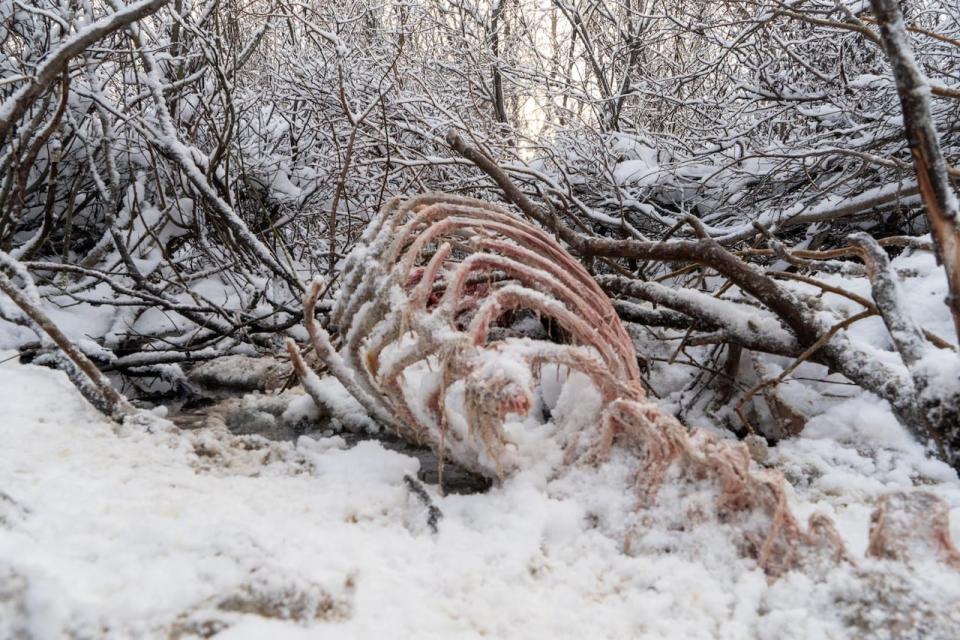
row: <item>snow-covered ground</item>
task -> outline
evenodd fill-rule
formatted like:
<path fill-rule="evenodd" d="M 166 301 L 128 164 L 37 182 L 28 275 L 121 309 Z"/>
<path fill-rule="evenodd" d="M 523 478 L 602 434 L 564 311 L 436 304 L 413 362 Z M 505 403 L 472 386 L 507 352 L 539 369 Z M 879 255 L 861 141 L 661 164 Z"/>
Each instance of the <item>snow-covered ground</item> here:
<path fill-rule="evenodd" d="M 133 637 L 330 638 L 936 638 L 960 638 L 960 573 L 927 556 L 908 564 L 864 558 L 871 514 L 880 496 L 895 491 L 931 491 L 951 507 L 952 537 L 960 541 L 960 482 L 952 469 L 925 456 L 885 403 L 808 362 L 779 391 L 807 418 L 804 431 L 770 451 L 766 463 L 788 477 L 792 510 L 802 519 L 816 511 L 831 516 L 853 562 L 792 572 L 773 582 L 737 549 L 738 529 L 702 516 L 713 496 L 667 482 L 651 509 L 638 511 L 624 450 L 599 467 L 577 467 L 557 473 L 559 450 L 545 448 L 520 471 L 484 494 L 443 496 L 425 487 L 442 517 L 436 523 L 415 482 L 419 461 L 369 440 L 350 448 L 341 436 L 301 437 L 294 444 L 232 434 L 222 426 L 182 432 L 158 415 L 142 414 L 120 427 L 106 421 L 83 401 L 61 372 L 16 363 L 15 352 L 0 353 L 0 639 Z M 950 319 L 942 302 L 943 276 L 930 255 L 897 257 L 894 265 L 914 272 L 905 294 L 912 312 L 940 336 L 951 336 Z M 699 368 L 656 363 L 651 374 L 666 410 L 683 410 L 687 423 L 716 430 L 723 417 L 685 398 L 681 390 Z M 78 341 L 111 325 L 77 309 L 58 319 Z M 850 331 L 883 355 L 890 340 L 876 318 L 857 323 Z M 356 424 L 358 405 L 331 379 L 324 380 L 342 424 Z M 642 354 L 670 356 L 674 343 L 637 337 Z M 15 347 L 25 336 L 3 324 L 0 347 Z M 869 296 L 865 279 L 849 278 L 837 284 Z M 577 393 L 572 376 L 554 395 Z M 305 396 L 289 407 L 294 413 L 310 406 Z M 766 367 L 787 366 L 788 360 L 767 357 Z M 563 401 L 573 407 L 589 398 L 574 395 Z"/>
<path fill-rule="evenodd" d="M 833 516 L 856 562 L 814 574 L 792 573 L 771 584 L 753 561 L 738 557 L 730 533 L 707 525 L 680 533 L 672 507 L 676 497 L 666 488 L 630 552 L 603 524 L 635 517 L 634 497 L 625 492 L 624 464 L 580 469 L 553 480 L 523 472 L 485 494 L 431 498 L 443 514 L 435 533 L 428 524 L 428 509 L 403 480 L 419 463 L 369 440 L 349 449 L 338 436 L 289 444 L 232 436 L 224 431 L 180 432 L 163 420 L 145 417 L 116 429 L 80 399 L 62 373 L 7 361 L 0 368 L 0 638 L 186 637 L 261 638 L 473 638 L 731 638 L 954 637 L 960 626 L 960 575 L 929 559 L 913 566 L 862 559 L 872 503 L 885 491 L 918 485 L 943 497 L 952 507 L 954 537 L 960 537 L 960 484 L 948 467 L 927 460 L 885 409 L 858 397 L 842 402 L 810 424 L 803 436 L 774 450 L 773 460 L 798 482 L 794 508 L 803 516 L 817 508 Z"/>

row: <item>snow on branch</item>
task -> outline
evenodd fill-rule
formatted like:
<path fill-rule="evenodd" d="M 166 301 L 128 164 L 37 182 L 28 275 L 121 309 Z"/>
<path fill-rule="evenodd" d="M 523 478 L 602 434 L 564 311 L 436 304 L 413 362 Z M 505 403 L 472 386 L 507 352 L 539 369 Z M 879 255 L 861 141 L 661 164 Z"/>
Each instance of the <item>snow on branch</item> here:
<path fill-rule="evenodd" d="M 50 52 L 36 69 L 28 82 L 6 99 L 0 107 L 0 139 L 6 134 L 8 128 L 24 114 L 32 102 L 51 86 L 72 58 L 77 56 L 94 43 L 119 30 L 145 17 L 155 13 L 169 2 L 169 0 L 142 0 L 118 9 L 107 16 L 102 17 L 79 30 Z"/>
<path fill-rule="evenodd" d="M 934 124 L 930 103 L 930 85 L 913 56 L 899 3 L 895 0 L 871 0 L 884 44 L 892 66 L 902 109 L 904 126 L 912 154 L 917 177 L 938 255 L 943 264 L 949 287 L 947 303 L 951 311 L 958 338 L 960 338 L 960 225 L 960 206 L 948 176 L 948 169 Z"/>
<path fill-rule="evenodd" d="M 0 292 L 9 298 L 29 321 L 30 326 L 41 336 L 47 335 L 67 359 L 62 364 L 68 375 L 84 396 L 99 410 L 112 418 L 120 418 L 133 412 L 133 408 L 125 398 L 113 388 L 109 380 L 96 366 L 59 328 L 41 308 L 34 283 L 22 267 L 16 267 L 16 261 L 0 250 L 0 267 L 13 267 L 12 271 L 19 276 L 24 283 L 21 289 L 0 269 Z"/>

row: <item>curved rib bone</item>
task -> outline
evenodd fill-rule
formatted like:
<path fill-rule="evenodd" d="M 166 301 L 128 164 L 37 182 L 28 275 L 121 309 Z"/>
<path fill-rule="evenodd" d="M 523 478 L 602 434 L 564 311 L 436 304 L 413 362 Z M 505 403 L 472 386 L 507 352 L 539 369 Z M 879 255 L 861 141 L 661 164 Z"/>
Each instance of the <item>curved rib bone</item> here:
<path fill-rule="evenodd" d="M 714 518 L 738 527 L 742 551 L 773 577 L 815 558 L 836 562 L 850 559 L 829 517 L 814 514 L 804 528 L 789 509 L 782 474 L 754 467 L 745 445 L 687 428 L 646 398 L 631 340 L 608 299 L 587 271 L 548 234 L 487 202 L 439 194 L 428 194 L 387 204 L 362 237 L 361 244 L 348 258 L 330 320 L 344 337 L 342 356 L 334 351 L 326 331 L 315 322 L 313 310 L 321 285 L 315 281 L 305 299 L 307 328 L 313 347 L 343 384 L 380 421 L 393 426 L 401 437 L 434 447 L 442 464 L 445 456 L 477 472 L 501 478 L 524 466 L 523 447 L 512 443 L 506 425 L 518 423 L 537 406 L 545 366 L 583 377 L 599 398 L 595 416 L 586 425 L 567 416 L 553 416 L 550 436 L 565 450 L 564 463 L 603 464 L 615 450 L 626 451 L 635 462 L 634 485 L 640 509 L 654 504 L 665 482 L 691 482 L 715 486 Z M 927 493 L 884 498 L 874 516 L 869 553 L 875 557 L 902 558 L 907 554 L 897 545 L 908 528 L 929 532 L 917 536 L 952 566 L 960 563 L 949 534 L 946 507 L 935 497 Z M 549 319 L 565 331 L 561 342 L 493 334 L 507 328 L 509 315 L 520 311 Z"/>

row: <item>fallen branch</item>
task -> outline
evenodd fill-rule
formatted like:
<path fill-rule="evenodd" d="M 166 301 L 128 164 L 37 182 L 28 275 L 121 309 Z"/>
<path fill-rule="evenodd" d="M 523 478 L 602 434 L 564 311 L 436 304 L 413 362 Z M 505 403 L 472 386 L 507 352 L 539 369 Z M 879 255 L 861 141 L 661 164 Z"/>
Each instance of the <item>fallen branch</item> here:
<path fill-rule="evenodd" d="M 47 335 L 68 360 L 67 371 L 68 375 L 81 392 L 98 410 L 115 419 L 121 419 L 135 410 L 124 397 L 114 389 L 106 377 L 89 358 L 74 345 L 41 308 L 40 301 L 25 269 L 19 268 L 17 263 L 5 253 L 0 252 L 0 265 L 9 267 L 25 282 L 26 292 L 16 286 L 8 276 L 0 270 L 0 291 L 12 301 L 29 320 L 36 333 L 40 336 Z"/>

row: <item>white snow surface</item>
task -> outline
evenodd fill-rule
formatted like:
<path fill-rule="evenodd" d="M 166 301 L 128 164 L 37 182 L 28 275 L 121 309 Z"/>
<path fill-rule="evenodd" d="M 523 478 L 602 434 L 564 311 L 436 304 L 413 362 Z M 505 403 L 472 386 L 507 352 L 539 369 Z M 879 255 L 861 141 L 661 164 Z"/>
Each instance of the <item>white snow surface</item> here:
<path fill-rule="evenodd" d="M 654 509 L 638 513 L 627 486 L 629 465 L 618 460 L 553 476 L 536 470 L 520 473 L 484 494 L 442 497 L 427 487 L 443 515 L 435 534 L 427 524 L 427 510 L 402 479 L 417 472 L 418 461 L 368 440 L 350 449 L 339 436 L 290 444 L 235 437 L 221 431 L 182 432 L 157 417 L 143 416 L 118 428 L 104 420 L 78 396 L 62 373 L 7 361 L 0 366 L 0 437 L 0 637 L 55 638 L 69 637 L 376 638 L 799 638 L 892 637 L 887 632 L 907 619 L 908 637 L 947 638 L 960 622 L 955 603 L 960 594 L 960 575 L 926 558 L 916 566 L 862 559 L 871 505 L 883 492 L 920 483 L 952 504 L 955 537 L 960 509 L 960 486 L 953 471 L 927 459 L 885 410 L 858 396 L 811 422 L 806 434 L 775 451 L 787 473 L 809 479 L 794 497 L 798 514 L 824 509 L 834 517 L 857 562 L 811 574 L 791 573 L 774 583 L 734 550 L 735 532 L 707 525 L 680 532 L 684 487 L 667 485 Z M 615 532 L 632 524 L 640 527 L 628 554 Z"/>

